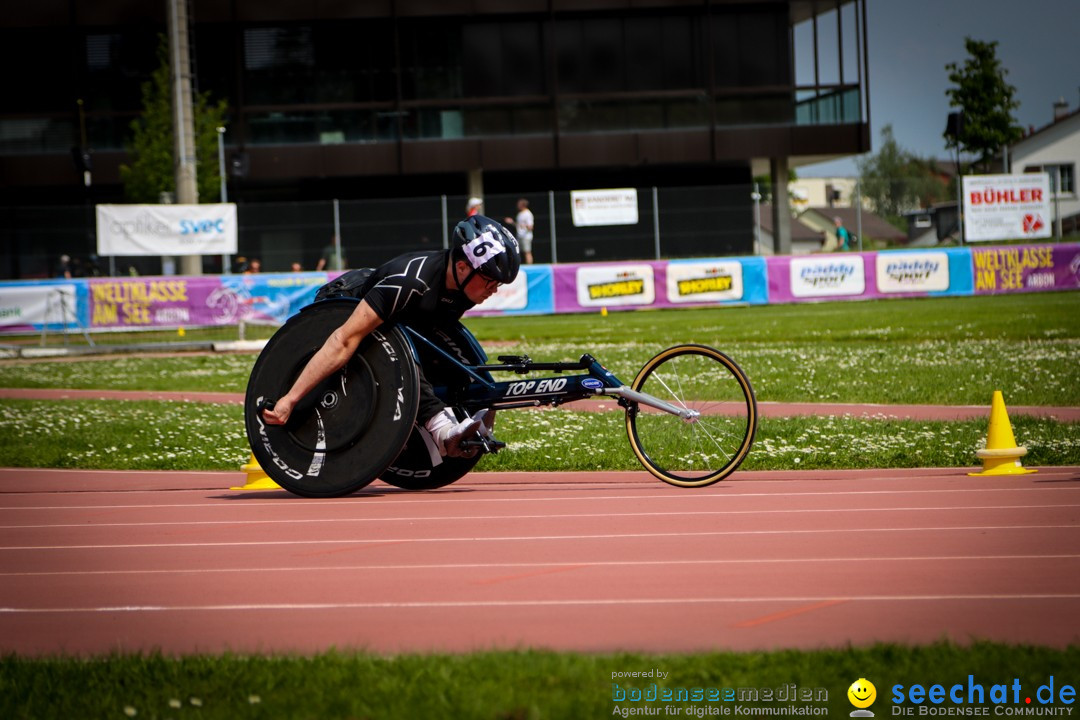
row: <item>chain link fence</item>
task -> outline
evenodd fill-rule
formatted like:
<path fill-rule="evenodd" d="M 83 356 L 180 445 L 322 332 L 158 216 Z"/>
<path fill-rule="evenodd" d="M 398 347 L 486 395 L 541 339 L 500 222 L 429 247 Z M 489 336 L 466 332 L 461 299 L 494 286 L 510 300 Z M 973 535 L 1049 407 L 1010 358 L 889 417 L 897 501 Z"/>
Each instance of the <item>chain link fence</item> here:
<path fill-rule="evenodd" d="M 753 254 L 755 227 L 750 185 L 669 188 L 637 188 L 639 215 L 637 224 L 579 227 L 573 223 L 569 191 L 486 195 L 483 213 L 498 220 L 515 217 L 518 198 L 526 198 L 535 217 L 533 249 L 536 263 L 747 255 Z M 288 272 L 297 263 L 302 270 L 316 270 L 323 259 L 330 270 L 335 236 L 339 236 L 345 267 L 376 266 L 403 252 L 443 247 L 454 225 L 466 214 L 466 195 L 451 195 L 418 198 L 238 204 L 238 252 L 234 257 L 204 257 L 203 272 L 209 274 L 237 272 L 258 258 L 262 272 Z M 32 279 L 56 277 L 61 256 L 70 256 L 73 276 L 174 274 L 175 259 L 158 257 L 97 257 L 94 206 L 80 206 L 3 208 L 0 230 L 4 250 L 0 265 L 0 279 Z"/>

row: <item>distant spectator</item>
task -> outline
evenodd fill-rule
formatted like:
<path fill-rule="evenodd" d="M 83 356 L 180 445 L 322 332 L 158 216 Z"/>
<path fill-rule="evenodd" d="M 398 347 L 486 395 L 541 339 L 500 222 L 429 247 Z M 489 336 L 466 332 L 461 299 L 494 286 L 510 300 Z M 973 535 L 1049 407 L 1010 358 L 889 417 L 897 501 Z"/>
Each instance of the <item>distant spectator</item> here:
<path fill-rule="evenodd" d="M 256 274 L 261 272 L 261 261 L 257 258 L 252 258 L 248 263 L 246 269 L 242 272 L 245 274 Z"/>
<path fill-rule="evenodd" d="M 347 266 L 347 261 L 343 254 L 339 257 L 337 252 L 338 246 L 337 236 L 333 236 L 330 243 L 323 250 L 322 255 L 315 268 L 316 271 L 331 270 L 344 270 Z"/>
<path fill-rule="evenodd" d="M 843 225 L 842 219 L 838 216 L 834 217 L 835 232 L 837 241 L 837 245 L 836 249 L 839 251 L 846 251 L 851 249 L 851 236 L 849 232 Z"/>
<path fill-rule="evenodd" d="M 71 256 L 64 254 L 60 256 L 54 276 L 60 278 L 70 279 L 73 277 Z"/>
<path fill-rule="evenodd" d="M 516 217 L 505 217 L 505 224 L 514 224 L 516 237 L 519 243 L 521 253 L 526 264 L 533 264 L 532 248 L 533 232 L 535 219 L 533 214 L 529 209 L 529 201 L 524 198 L 520 198 L 517 203 L 518 212 Z"/>
<path fill-rule="evenodd" d="M 291 272 L 303 272 L 303 267 L 301 263 L 295 261 L 291 263 Z"/>
<path fill-rule="evenodd" d="M 470 197 L 466 206 L 466 217 L 471 217 L 477 215 L 483 215 L 483 200 L 478 197 Z"/>

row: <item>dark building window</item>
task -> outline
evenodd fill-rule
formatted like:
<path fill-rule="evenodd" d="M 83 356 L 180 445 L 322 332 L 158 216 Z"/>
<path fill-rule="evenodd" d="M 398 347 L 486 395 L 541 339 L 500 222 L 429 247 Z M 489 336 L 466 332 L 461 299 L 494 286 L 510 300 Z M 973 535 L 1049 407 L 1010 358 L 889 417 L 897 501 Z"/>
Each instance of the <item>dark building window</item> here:
<path fill-rule="evenodd" d="M 459 22 L 446 19 L 435 21 L 425 19 L 421 20 L 402 21 L 399 32 L 400 43 L 402 95 L 406 100 L 423 99 L 445 99 L 462 97 L 462 34 Z"/>
<path fill-rule="evenodd" d="M 73 82 L 73 68 L 77 66 L 72 57 L 75 48 L 65 45 L 68 41 L 52 29 L 19 28 L 0 32 L 0 67 L 4 67 L 3 93 L 0 93 L 0 111 L 15 113 L 72 111 L 76 100 Z"/>
<path fill-rule="evenodd" d="M 700 43 L 694 19 L 687 16 L 669 16 L 665 17 L 645 17 L 628 19 L 625 23 L 625 38 L 627 65 L 627 89 L 640 91 L 682 89 L 703 87 L 707 84 L 700 55 Z"/>
<path fill-rule="evenodd" d="M 787 11 L 786 5 L 759 8 L 715 8 L 710 22 L 712 37 L 714 82 L 717 87 L 748 87 L 764 85 L 791 85 Z"/>
<path fill-rule="evenodd" d="M 547 91 L 545 79 L 541 21 L 516 21 L 492 23 L 469 23 L 463 27 L 463 88 L 465 97 L 544 95 Z"/>
<path fill-rule="evenodd" d="M 622 39 L 622 20 L 618 18 L 560 19 L 555 23 L 557 64 L 559 76 L 559 93 L 611 92 L 624 90 L 624 55 Z"/>
<path fill-rule="evenodd" d="M 248 102 L 253 104 L 309 103 L 317 101 L 314 79 L 315 55 L 311 28 L 306 26 L 248 28 L 244 32 L 244 66 L 246 77 L 245 88 Z"/>

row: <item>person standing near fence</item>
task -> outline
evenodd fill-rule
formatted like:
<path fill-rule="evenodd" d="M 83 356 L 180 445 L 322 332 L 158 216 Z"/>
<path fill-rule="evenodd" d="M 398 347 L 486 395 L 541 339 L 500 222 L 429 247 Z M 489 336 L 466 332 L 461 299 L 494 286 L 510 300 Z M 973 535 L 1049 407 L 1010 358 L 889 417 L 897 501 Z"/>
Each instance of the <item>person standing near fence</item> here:
<path fill-rule="evenodd" d="M 525 264 L 533 264 L 532 243 L 535 218 L 529 207 L 529 201 L 524 198 L 520 198 L 517 203 L 518 214 L 513 218 L 507 216 L 505 220 L 506 224 L 513 224 L 515 228 L 515 233 Z"/>
<path fill-rule="evenodd" d="M 836 229 L 835 231 L 837 242 L 836 251 L 846 251 L 850 249 L 851 245 L 851 237 L 850 233 L 844 226 L 841 218 L 837 216 L 833 218 Z"/>

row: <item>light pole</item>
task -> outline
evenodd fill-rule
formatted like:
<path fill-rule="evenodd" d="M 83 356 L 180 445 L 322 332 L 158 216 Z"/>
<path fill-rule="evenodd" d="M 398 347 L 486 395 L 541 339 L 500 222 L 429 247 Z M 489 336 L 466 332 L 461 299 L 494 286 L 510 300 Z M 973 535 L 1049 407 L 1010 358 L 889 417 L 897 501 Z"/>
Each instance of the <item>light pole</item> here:
<path fill-rule="evenodd" d="M 227 195 L 226 170 L 225 165 L 224 142 L 224 135 L 227 129 L 221 125 L 216 128 L 217 133 L 220 187 L 220 202 L 224 204 L 228 202 Z M 222 274 L 230 274 L 230 263 L 228 254 L 221 255 L 222 265 Z"/>
<path fill-rule="evenodd" d="M 757 181 L 755 182 L 751 197 L 754 201 L 755 215 L 754 242 L 754 255 L 759 254 L 761 249 L 761 245 L 760 228 L 761 224 L 760 213 L 760 202 L 762 198 Z"/>

